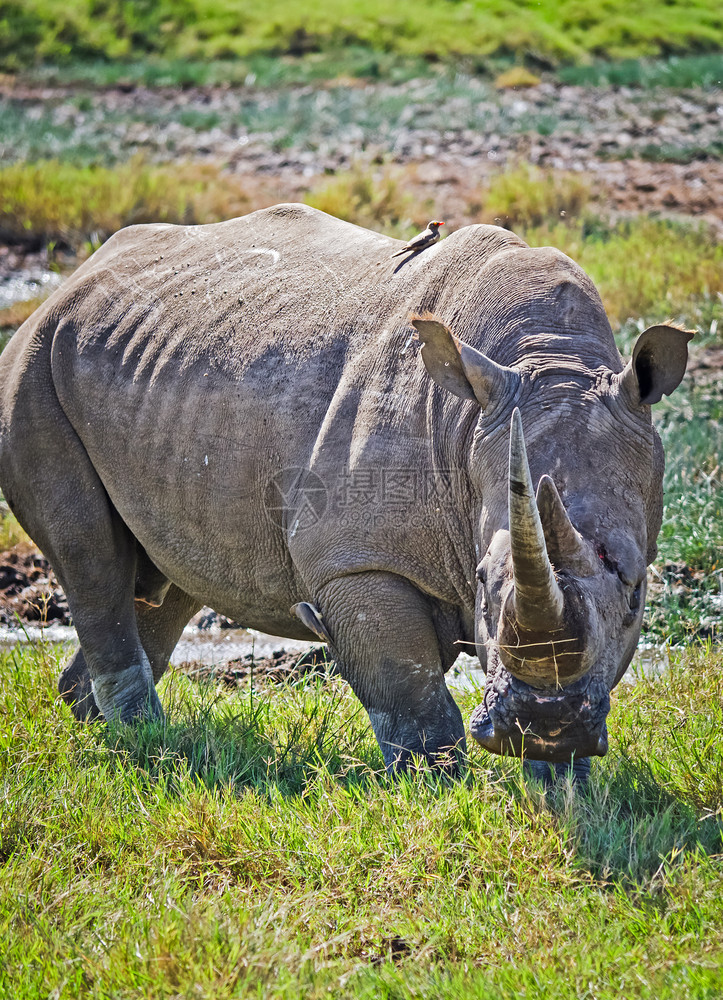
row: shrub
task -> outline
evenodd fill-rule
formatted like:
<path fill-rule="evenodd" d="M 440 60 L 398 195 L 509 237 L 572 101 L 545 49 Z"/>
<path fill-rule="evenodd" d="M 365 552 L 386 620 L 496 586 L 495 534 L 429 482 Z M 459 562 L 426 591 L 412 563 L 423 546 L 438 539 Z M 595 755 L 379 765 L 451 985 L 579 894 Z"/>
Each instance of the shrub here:
<path fill-rule="evenodd" d="M 250 206 L 250 195 L 238 179 L 209 164 L 150 165 L 137 156 L 127 164 L 112 168 L 96 166 L 79 167 L 55 161 L 44 161 L 33 164 L 15 164 L 0 170 L 0 239 L 17 243 L 30 242 L 40 246 L 49 241 L 60 241 L 77 249 L 86 240 L 96 245 L 123 226 L 148 222 L 192 224 L 218 221 L 246 213 Z M 265 199 L 255 190 L 255 208 Z"/>
<path fill-rule="evenodd" d="M 590 201 L 592 195 L 589 180 L 582 175 L 566 172 L 547 172 L 526 163 L 495 176 L 481 196 L 483 219 L 517 231 L 556 222 L 563 218 L 569 221 L 579 217 Z"/>
<path fill-rule="evenodd" d="M 355 165 L 349 172 L 337 174 L 311 191 L 305 198 L 307 204 L 349 222 L 374 229 L 382 229 L 390 235 L 406 235 L 413 225 L 422 226 L 429 220 L 423 210 L 419 215 L 419 210 L 426 207 L 426 202 L 420 206 L 404 188 L 404 178 L 409 176 L 399 169 L 384 167 L 373 173 L 359 165 Z"/>

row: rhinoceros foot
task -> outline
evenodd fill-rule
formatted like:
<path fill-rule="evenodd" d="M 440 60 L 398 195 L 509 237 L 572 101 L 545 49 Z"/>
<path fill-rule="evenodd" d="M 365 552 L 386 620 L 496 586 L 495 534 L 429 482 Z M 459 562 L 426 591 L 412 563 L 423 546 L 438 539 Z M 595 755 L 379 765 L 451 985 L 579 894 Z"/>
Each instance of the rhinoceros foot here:
<path fill-rule="evenodd" d="M 101 718 L 101 714 L 94 698 L 91 679 L 82 650 L 78 648 L 65 665 L 58 680 L 58 691 L 76 719 L 81 722 L 91 722 Z"/>
<path fill-rule="evenodd" d="M 149 661 L 145 658 L 139 663 L 120 671 L 99 675 L 93 679 L 92 688 L 95 701 L 106 720 L 129 723 L 141 718 L 160 718 L 164 715 L 155 687 Z"/>
<path fill-rule="evenodd" d="M 574 784 L 585 785 L 590 777 L 591 761 L 589 757 L 582 758 L 575 758 L 565 763 L 561 762 L 555 763 L 526 759 L 524 763 L 524 772 L 526 776 L 541 782 L 546 787 L 550 787 L 559 781 L 563 781 L 570 778 Z"/>

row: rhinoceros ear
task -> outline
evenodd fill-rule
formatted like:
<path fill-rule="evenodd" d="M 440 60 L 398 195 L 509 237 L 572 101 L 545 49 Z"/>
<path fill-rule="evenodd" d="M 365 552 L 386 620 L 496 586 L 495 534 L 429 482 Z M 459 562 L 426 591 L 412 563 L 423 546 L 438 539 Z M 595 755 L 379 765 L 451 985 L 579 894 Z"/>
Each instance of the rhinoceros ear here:
<path fill-rule="evenodd" d="M 461 341 L 442 323 L 431 314 L 421 316 L 413 315 L 409 320 L 415 328 L 422 343 L 421 355 L 428 373 L 441 387 L 462 398 L 476 400 L 482 408 L 486 408 L 493 397 L 508 393 L 512 394 L 519 383 L 519 374 L 513 369 L 499 365 L 477 350 Z"/>
<path fill-rule="evenodd" d="M 645 330 L 636 341 L 631 360 L 619 377 L 621 388 L 636 404 L 653 404 L 659 402 L 663 395 L 670 395 L 680 383 L 685 373 L 688 357 L 688 343 L 695 332 L 668 325 L 656 325 Z"/>

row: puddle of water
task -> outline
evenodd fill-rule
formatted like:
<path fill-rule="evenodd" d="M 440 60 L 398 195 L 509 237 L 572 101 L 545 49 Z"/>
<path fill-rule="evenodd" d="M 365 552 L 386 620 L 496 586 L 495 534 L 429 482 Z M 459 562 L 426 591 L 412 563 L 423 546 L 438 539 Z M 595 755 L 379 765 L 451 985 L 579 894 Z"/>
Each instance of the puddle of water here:
<path fill-rule="evenodd" d="M 290 639 L 267 634 L 254 630 L 213 628 L 203 631 L 187 625 L 171 657 L 171 663 L 177 665 L 185 661 L 199 661 L 205 664 L 225 664 L 231 660 L 241 658 L 253 653 L 256 658 L 265 658 L 280 650 L 301 654 L 320 644 L 314 642 Z M 53 643 L 77 643 L 77 634 L 72 626 L 51 625 L 47 627 L 27 626 L 23 630 L 0 625 L 0 648 L 44 640 Z M 483 689 L 485 676 L 476 657 L 461 653 L 446 676 L 447 685 L 451 690 L 465 693 Z"/>
<path fill-rule="evenodd" d="M 40 297 L 45 297 L 60 286 L 65 279 L 62 275 L 52 271 L 32 270 L 18 270 L 7 276 L 0 277 L 0 309 L 5 309 L 17 302 L 27 301 Z"/>
<path fill-rule="evenodd" d="M 446 682 L 449 689 L 460 693 L 479 692 L 480 696 L 484 688 L 486 676 L 480 665 L 478 658 L 465 653 L 460 653 L 457 659 L 450 669 L 446 676 Z"/>
<path fill-rule="evenodd" d="M 669 650 L 668 646 L 657 646 L 640 644 L 630 665 L 620 683 L 634 684 L 641 677 L 656 677 L 665 672 L 670 667 Z"/>
<path fill-rule="evenodd" d="M 18 644 L 24 644 L 43 640 L 47 642 L 58 643 L 77 643 L 77 636 L 75 630 L 72 626 L 52 625 L 42 628 L 38 626 L 28 625 L 21 629 L 0 625 L 0 647 L 12 647 Z"/>
<path fill-rule="evenodd" d="M 301 654 L 319 644 L 308 641 L 296 640 L 270 635 L 250 629 L 220 629 L 212 628 L 207 631 L 202 631 L 190 626 L 185 629 L 171 657 L 171 663 L 176 664 L 190 660 L 197 660 L 207 664 L 221 664 L 253 653 L 256 658 L 268 657 L 280 649 Z"/>

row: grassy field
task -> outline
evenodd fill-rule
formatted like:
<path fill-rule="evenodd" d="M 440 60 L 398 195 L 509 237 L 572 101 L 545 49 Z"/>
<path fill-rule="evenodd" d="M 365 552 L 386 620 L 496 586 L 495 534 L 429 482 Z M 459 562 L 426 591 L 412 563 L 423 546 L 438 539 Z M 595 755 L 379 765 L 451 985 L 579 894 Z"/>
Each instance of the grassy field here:
<path fill-rule="evenodd" d="M 476 221 L 508 226 L 534 245 L 555 245 L 577 261 L 594 279 L 613 324 L 621 330 L 621 349 L 629 352 L 638 323 L 671 318 L 698 328 L 707 340 L 717 340 L 723 327 L 721 284 L 723 245 L 696 223 L 640 217 L 614 223 L 606 219 L 595 199 L 591 181 L 579 174 L 541 170 L 524 166 L 498 174 L 480 186 L 470 182 L 466 210 Z M 138 158 L 117 168 L 75 166 L 53 160 L 0 167 L 0 239 L 36 247 L 49 244 L 73 249 L 82 258 L 122 226 L 149 221 L 190 224 L 220 221 L 273 203 L 275 191 L 263 178 L 238 177 L 210 164 L 190 163 L 155 165 Z M 415 170 L 389 166 L 373 170 L 363 166 L 313 182 L 305 197 L 306 203 L 349 221 L 399 237 L 409 237 L 425 223 L 433 206 L 415 191 Z M 30 313 L 20 304 L 0 313 L 0 329 L 15 326 Z"/>
<path fill-rule="evenodd" d="M 471 748 L 468 773 L 458 783 L 442 784 L 423 772 L 392 784 L 380 774 L 381 759 L 362 711 L 342 681 L 226 693 L 173 674 L 162 684 L 168 722 L 131 729 L 79 728 L 55 695 L 56 649 L 42 644 L 4 655 L 0 671 L 0 923 L 3 954 L 0 996 L 33 998 L 324 997 L 412 998 L 523 997 L 580 1000 L 718 998 L 723 987 L 723 656 L 703 647 L 674 657 L 668 673 L 617 689 L 610 720 L 611 754 L 595 764 L 588 790 L 574 795 L 567 784 L 547 794 L 521 778 L 519 765 Z M 467 715 L 478 696 L 459 699 Z"/>
<path fill-rule="evenodd" d="M 238 0 L 168 0 L 156 3 L 80 0 L 70 4 L 55 0 L 4 0 L 0 12 L 3 28 L 0 45 L 0 67 L 11 71 L 35 63 L 87 59 L 124 60 L 156 54 L 180 60 L 248 57 L 258 53 L 292 56 L 342 54 L 349 46 L 375 53 L 458 61 L 483 66 L 487 58 L 524 56 L 542 66 L 590 61 L 593 57 L 617 59 L 710 52 L 722 48 L 723 16 L 716 0 L 648 0 L 637 5 L 633 14 L 624 0 L 609 0 L 604 6 L 580 0 L 471 0 L 466 4 L 432 0 L 400 0 L 392 6 L 382 0 L 337 0 L 333 5 L 284 0 L 242 5 Z"/>
<path fill-rule="evenodd" d="M 361 706 L 339 678 L 276 687 L 216 688 L 171 670 L 160 686 L 167 720 L 134 728 L 76 725 L 54 687 L 65 651 L 41 641 L 0 655 L 0 1000 L 295 998 L 475 1000 L 718 1000 L 723 994 L 723 456 L 723 390 L 716 372 L 690 380 L 653 412 L 666 449 L 665 511 L 643 632 L 643 656 L 665 672 L 642 673 L 612 693 L 610 755 L 595 762 L 585 791 L 562 783 L 549 792 L 522 776 L 520 764 L 470 747 L 465 778 L 447 784 L 422 771 L 391 782 Z M 0 241 L 45 254 L 52 268 L 76 265 L 120 227 L 137 222 L 203 223 L 229 218 L 292 196 L 345 219 L 399 237 L 410 236 L 434 214 L 435 192 L 410 163 L 393 163 L 398 139 L 415 128 L 440 137 L 455 132 L 497 136 L 505 149 L 567 135 L 570 146 L 638 122 L 629 144 L 603 154 L 671 165 L 720 160 L 723 148 L 710 127 L 723 78 L 723 12 L 715 0 L 645 0 L 632 11 L 623 1 L 441 0 L 341 0 L 329 5 L 273 0 L 261 5 L 229 0 L 0 0 Z M 535 245 L 557 245 L 582 265 L 598 286 L 624 355 L 645 325 L 670 318 L 698 330 L 693 357 L 723 344 L 723 246 L 710 229 L 680 218 L 612 215 L 596 178 L 576 171 L 532 168 L 510 157 L 505 172 L 470 175 L 454 189 L 460 219 L 507 225 Z M 234 173 L 234 143 L 255 142 L 281 157 L 323 156 L 341 137 L 367 158 L 281 191 L 267 159 L 254 175 Z M 548 103 L 506 88 L 527 77 L 597 88 L 595 114 L 559 87 Z M 0 311 L 0 347 L 39 303 L 33 299 Z M 0 551 L 25 538 L 0 499 Z M 25 86 L 70 86 L 55 96 L 22 95 Z M 481 695 L 456 694 L 466 720 Z M 171 95 L 161 89 L 212 87 L 215 93 Z M 673 139 L 649 139 L 659 118 Z M 132 93 L 136 85 L 156 88 L 150 97 Z"/>

